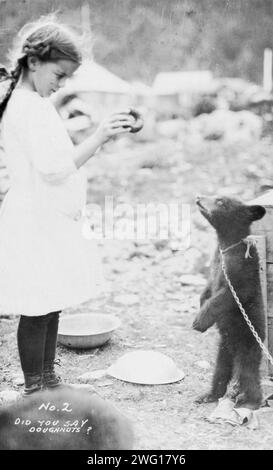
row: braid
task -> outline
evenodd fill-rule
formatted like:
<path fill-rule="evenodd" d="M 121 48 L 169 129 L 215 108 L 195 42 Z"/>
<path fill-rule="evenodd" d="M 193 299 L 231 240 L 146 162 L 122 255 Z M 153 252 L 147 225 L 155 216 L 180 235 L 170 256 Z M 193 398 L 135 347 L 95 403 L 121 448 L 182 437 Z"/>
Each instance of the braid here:
<path fill-rule="evenodd" d="M 40 58 L 40 60 L 48 60 L 50 57 L 51 47 L 50 43 L 45 41 L 41 42 L 42 41 L 37 41 L 32 43 L 28 40 L 26 40 L 23 46 L 22 50 L 27 56 L 34 55 Z"/>
<path fill-rule="evenodd" d="M 10 73 L 6 75 L 6 80 L 7 80 L 11 81 L 3 97 L 0 101 L 0 121 L 2 117 L 10 97 L 20 77 L 23 66 L 23 64 L 25 57 L 21 57 L 23 58 L 19 58 L 15 67 Z"/>
<path fill-rule="evenodd" d="M 22 58 L 21 60 L 19 59 L 15 68 L 10 72 L 12 79 L 12 85 L 11 83 L 12 90 L 14 89 L 20 77 L 23 66 L 23 62 Z"/>
<path fill-rule="evenodd" d="M 70 29 L 53 21 L 47 21 L 35 24 L 30 32 L 28 27 L 27 35 L 21 31 L 15 41 L 15 46 L 10 55 L 11 63 L 15 65 L 9 73 L 0 63 L 0 82 L 6 82 L 0 88 L 0 121 L 12 93 L 20 77 L 22 70 L 29 68 L 27 64 L 28 57 L 34 56 L 43 62 L 65 59 L 71 60 L 79 65 L 82 61 L 82 54 L 80 48 L 80 42 Z"/>

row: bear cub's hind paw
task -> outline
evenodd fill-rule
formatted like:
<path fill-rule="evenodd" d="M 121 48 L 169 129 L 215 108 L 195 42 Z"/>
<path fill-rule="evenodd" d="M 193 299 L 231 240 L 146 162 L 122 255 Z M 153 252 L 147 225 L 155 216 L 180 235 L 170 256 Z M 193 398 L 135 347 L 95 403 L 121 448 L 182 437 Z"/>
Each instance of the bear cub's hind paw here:
<path fill-rule="evenodd" d="M 244 392 L 241 393 L 237 395 L 235 402 L 235 408 L 239 408 L 242 407 L 254 410 L 259 409 L 262 403 L 262 396 L 260 397 L 253 397 L 249 396 Z"/>

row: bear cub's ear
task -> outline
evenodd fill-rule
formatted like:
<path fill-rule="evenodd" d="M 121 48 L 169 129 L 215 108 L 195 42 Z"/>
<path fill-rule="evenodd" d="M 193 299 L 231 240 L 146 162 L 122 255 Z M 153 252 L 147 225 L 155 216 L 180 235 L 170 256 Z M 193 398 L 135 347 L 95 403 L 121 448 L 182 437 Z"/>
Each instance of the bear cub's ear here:
<path fill-rule="evenodd" d="M 266 211 L 264 207 L 259 205 L 251 205 L 253 206 L 249 206 L 249 210 L 251 219 L 253 221 L 261 219 L 264 215 L 265 215 Z"/>

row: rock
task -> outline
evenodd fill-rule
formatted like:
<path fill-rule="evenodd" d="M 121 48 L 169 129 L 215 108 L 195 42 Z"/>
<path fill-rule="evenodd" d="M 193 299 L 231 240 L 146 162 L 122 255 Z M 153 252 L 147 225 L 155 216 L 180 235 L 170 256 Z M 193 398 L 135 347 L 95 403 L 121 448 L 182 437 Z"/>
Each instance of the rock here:
<path fill-rule="evenodd" d="M 129 392 L 128 397 L 127 399 L 132 400 L 135 402 L 143 400 L 145 397 L 145 393 L 141 390 L 134 389 Z"/>
<path fill-rule="evenodd" d="M 152 293 L 153 298 L 160 302 L 163 301 L 167 300 L 166 299 L 166 295 L 165 295 L 158 293 Z"/>
<path fill-rule="evenodd" d="M 133 449 L 134 439 L 133 427 L 127 417 L 109 402 L 98 396 L 80 388 L 76 389 L 68 386 L 51 390 L 47 390 L 20 400 L 17 405 L 0 410 L 0 450 L 65 450 L 69 449 L 74 450 L 114 450 Z M 46 408 L 41 409 L 41 404 L 49 404 L 54 404 L 54 410 Z M 15 426 L 16 419 L 21 424 Z"/>
<path fill-rule="evenodd" d="M 0 178 L 0 193 L 2 194 L 6 194 L 10 186 L 10 182 L 9 178 L 5 177 L 1 177 L 0 175 L 1 180 Z"/>
<path fill-rule="evenodd" d="M 185 298 L 184 293 L 174 292 L 166 292 L 165 297 L 171 300 L 176 300 L 180 302 L 182 302 L 184 299 Z M 182 308 L 180 304 L 179 307 L 179 311 L 183 309 Z"/>
<path fill-rule="evenodd" d="M 263 386 L 264 386 L 264 385 L 269 387 L 272 388 L 273 386 L 273 381 L 268 379 L 263 379 L 261 382 Z"/>
<path fill-rule="evenodd" d="M 102 377 L 106 374 L 106 371 L 104 370 L 96 370 L 94 371 L 90 371 L 83 374 L 77 377 L 78 380 L 83 383 L 87 383 L 90 381 L 98 379 Z"/>
<path fill-rule="evenodd" d="M 86 384 L 70 383 L 65 385 L 69 385 L 71 387 L 78 389 L 83 389 L 91 392 L 92 393 L 97 393 L 95 387 L 89 384 Z"/>
<path fill-rule="evenodd" d="M 105 238 L 103 248 L 104 246 L 105 259 L 109 258 L 112 259 L 116 259 L 119 261 L 120 261 L 121 255 L 121 241 L 119 240 L 106 239 Z"/>
<path fill-rule="evenodd" d="M 260 426 L 261 428 L 265 428 L 265 426 L 271 426 L 272 421 L 273 417 L 273 409 L 270 405 L 269 407 L 261 408 L 258 410 L 256 410 L 256 413 L 258 417 Z"/>
<path fill-rule="evenodd" d="M 155 240 L 153 243 L 155 248 L 160 251 L 166 249 L 168 249 L 168 245 L 169 241 L 168 239 L 158 239 L 160 240 Z"/>
<path fill-rule="evenodd" d="M 129 261 L 130 260 L 134 257 L 145 257 L 150 258 L 155 256 L 156 252 L 154 247 L 152 246 L 154 245 L 144 245 L 140 247 L 139 247 L 132 251 L 128 257 Z"/>
<path fill-rule="evenodd" d="M 172 275 L 181 276 L 186 274 L 190 274 L 197 271 L 199 267 L 202 263 L 204 256 L 200 250 L 193 247 L 184 252 L 174 255 L 163 262 L 162 266 L 164 270 L 164 274 L 168 277 L 168 276 L 174 276 Z"/>
<path fill-rule="evenodd" d="M 138 303 L 139 302 L 139 298 L 137 295 L 131 294 L 125 294 L 121 295 L 114 297 L 114 302 L 119 303 L 123 305 L 133 305 Z"/>
<path fill-rule="evenodd" d="M 182 285 L 199 286 L 205 286 L 206 284 L 206 280 L 201 276 L 189 274 L 185 274 L 181 276 L 180 275 L 179 281 L 180 281 Z"/>
<path fill-rule="evenodd" d="M 242 141 L 250 141 L 257 140 L 261 137 L 262 127 L 262 118 L 249 111 L 239 111 L 237 112 L 229 110 L 219 110 L 219 109 L 209 114 L 203 114 L 192 120 L 189 124 L 207 140 L 217 140 L 222 138 L 229 142 Z"/>
<path fill-rule="evenodd" d="M 198 361 L 194 364 L 196 365 L 200 368 L 204 370 L 209 370 L 211 367 L 208 361 L 204 360 L 200 360 L 202 361 Z"/>
<path fill-rule="evenodd" d="M 24 385 L 24 377 L 21 375 L 16 375 L 12 378 L 14 379 L 12 380 L 14 385 L 19 386 Z"/>
<path fill-rule="evenodd" d="M 127 263 L 123 261 L 117 262 L 119 261 L 115 261 L 115 263 L 113 263 L 112 272 L 115 273 L 123 273 L 127 271 L 128 270 Z"/>
<path fill-rule="evenodd" d="M 157 178 L 156 174 L 154 173 L 152 169 L 148 168 L 139 168 L 137 171 L 137 176 L 148 178 L 155 179 L 153 178 Z"/>
<path fill-rule="evenodd" d="M 0 392 L 0 404 L 3 405 L 8 405 L 12 403 L 15 403 L 19 398 L 20 397 L 20 393 L 16 391 L 12 390 L 5 390 Z"/>
<path fill-rule="evenodd" d="M 100 348 L 95 348 L 97 349 L 93 349 L 93 353 L 89 354 L 84 354 L 80 356 L 82 360 L 83 359 L 89 359 L 93 357 L 98 353 L 99 349 Z"/>
<path fill-rule="evenodd" d="M 149 246 L 151 245 L 151 244 L 150 240 L 142 239 L 136 239 L 138 240 L 134 240 L 134 245 L 138 247 Z"/>
<path fill-rule="evenodd" d="M 179 254 L 167 259 L 162 265 L 162 268 L 167 276 L 172 275 L 180 275 L 184 274 L 184 265 L 183 267 L 184 261 L 184 254 Z"/>
<path fill-rule="evenodd" d="M 106 387 L 112 385 L 113 385 L 113 381 L 111 380 L 106 380 L 99 382 L 97 385 L 97 386 L 102 387 Z"/>
<path fill-rule="evenodd" d="M 176 138 L 180 135 L 184 133 L 186 126 L 186 124 L 184 120 L 180 119 L 173 119 L 171 120 L 161 121 L 157 123 L 157 131 L 160 136 L 169 138 L 171 139 Z"/>
<path fill-rule="evenodd" d="M 10 179 L 9 178 L 8 172 L 6 168 L 0 168 L 0 180 L 2 180 L 4 178 Z"/>

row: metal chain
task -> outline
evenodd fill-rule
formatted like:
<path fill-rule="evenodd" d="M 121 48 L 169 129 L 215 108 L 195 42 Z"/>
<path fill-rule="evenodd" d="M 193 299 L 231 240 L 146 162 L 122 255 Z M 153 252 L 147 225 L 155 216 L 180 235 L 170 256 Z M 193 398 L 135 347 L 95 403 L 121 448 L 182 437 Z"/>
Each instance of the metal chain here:
<path fill-rule="evenodd" d="M 227 274 L 223 255 L 221 252 L 222 264 L 222 270 L 224 274 L 226 280 L 232 294 L 242 314 L 252 333 L 259 345 L 262 350 L 272 366 L 273 366 L 273 358 L 270 353 L 269 351 L 263 343 L 261 339 L 255 329 L 245 311 L 233 287 Z"/>

